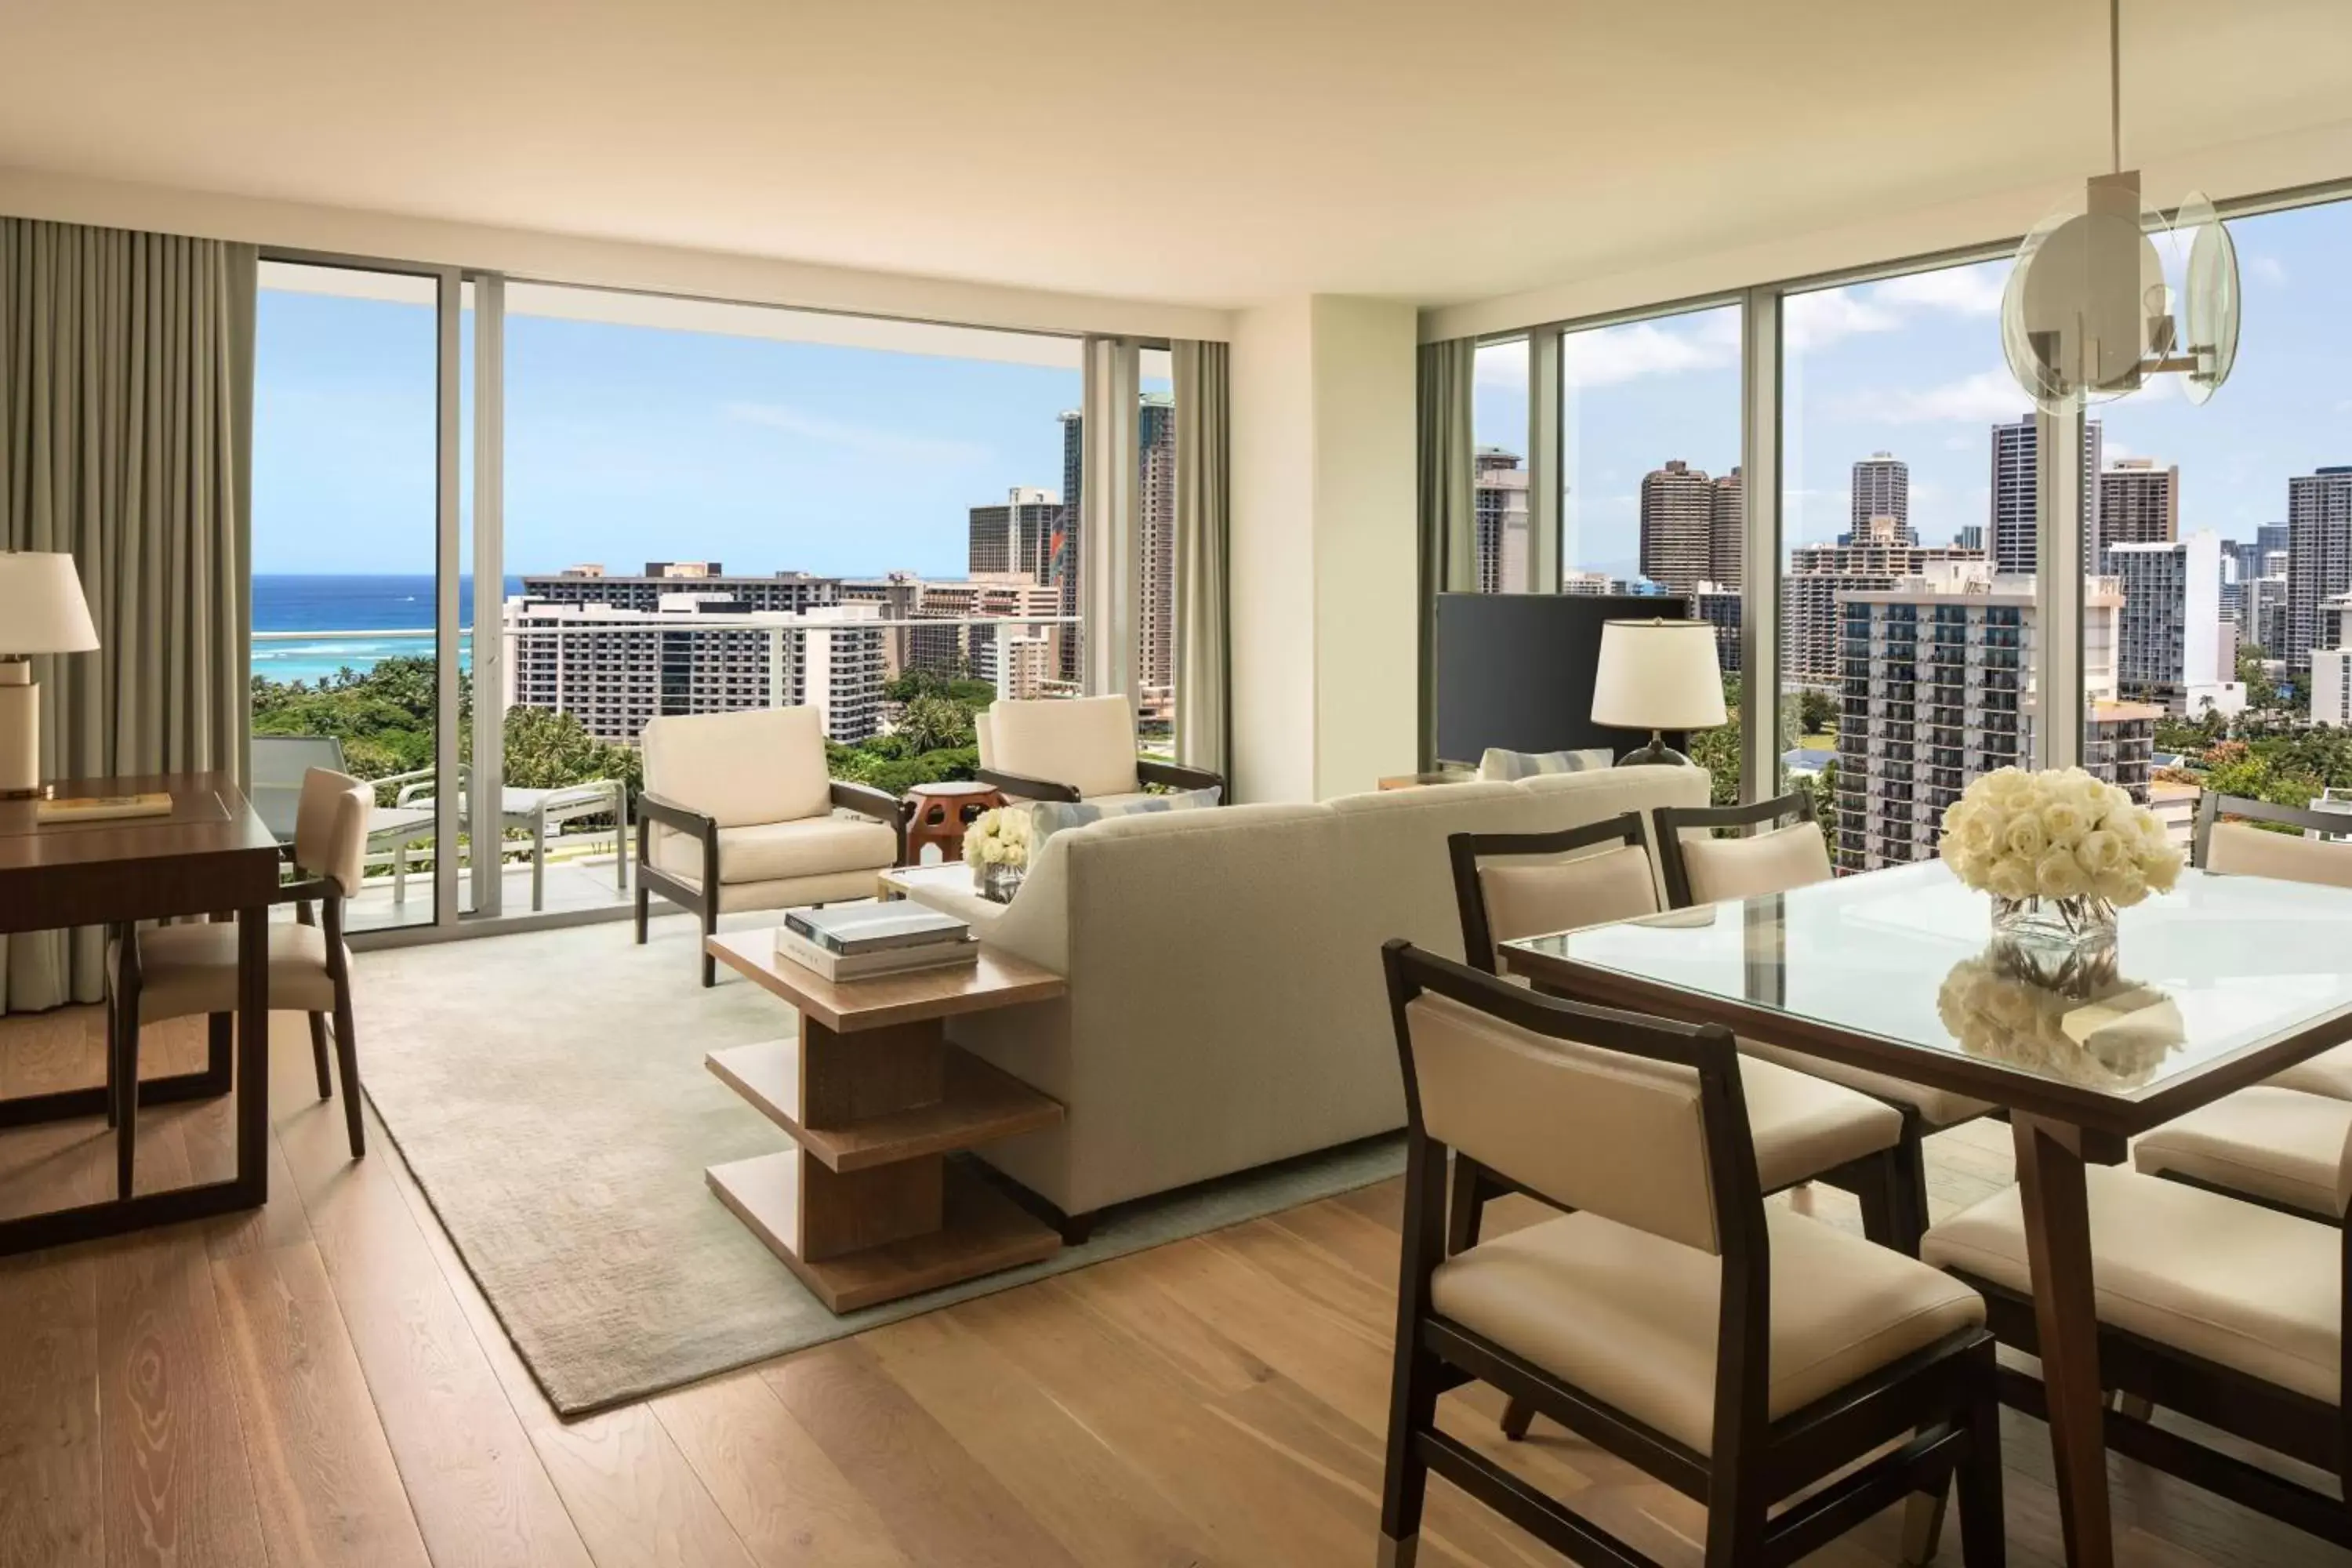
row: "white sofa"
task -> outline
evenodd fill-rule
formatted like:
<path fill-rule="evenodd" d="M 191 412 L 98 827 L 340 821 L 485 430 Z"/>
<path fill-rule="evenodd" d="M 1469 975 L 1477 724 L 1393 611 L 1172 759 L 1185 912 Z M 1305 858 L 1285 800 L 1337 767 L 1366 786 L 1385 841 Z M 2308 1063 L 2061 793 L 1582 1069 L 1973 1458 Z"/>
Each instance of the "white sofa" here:
<path fill-rule="evenodd" d="M 1339 798 L 1327 804 L 1246 805 L 1112 818 L 1053 836 L 1012 904 L 999 907 L 950 888 L 918 890 L 921 901 L 970 920 L 982 938 L 1066 975 L 1069 993 L 1059 1001 L 950 1020 L 950 1037 L 1066 1103 L 1069 1114 L 1059 1128 L 989 1146 L 982 1156 L 1070 1216 L 1401 1127 L 1405 1114 L 1380 957 L 1381 942 L 1396 935 L 1456 958 L 1462 947 L 1445 843 L 1450 833 L 1552 831 L 1638 809 L 1706 804 L 1708 777 L 1698 768 L 1643 767 L 1498 783 L 1452 784 Z"/>

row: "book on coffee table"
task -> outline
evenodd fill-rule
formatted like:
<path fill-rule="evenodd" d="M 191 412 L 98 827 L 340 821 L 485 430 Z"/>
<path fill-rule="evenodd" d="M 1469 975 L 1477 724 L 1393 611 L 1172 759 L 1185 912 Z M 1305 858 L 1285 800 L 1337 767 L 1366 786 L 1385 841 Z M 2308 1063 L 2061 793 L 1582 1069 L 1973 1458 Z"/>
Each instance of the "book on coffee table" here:
<path fill-rule="evenodd" d="M 891 948 L 845 954 L 824 948 L 787 925 L 775 930 L 776 954 L 836 983 L 977 963 L 981 944 L 968 936 L 928 942 L 919 946 Z"/>
<path fill-rule="evenodd" d="M 968 921 L 908 902 L 902 901 L 792 910 L 786 912 L 785 927 L 814 946 L 845 956 L 968 941 L 971 933 Z"/>

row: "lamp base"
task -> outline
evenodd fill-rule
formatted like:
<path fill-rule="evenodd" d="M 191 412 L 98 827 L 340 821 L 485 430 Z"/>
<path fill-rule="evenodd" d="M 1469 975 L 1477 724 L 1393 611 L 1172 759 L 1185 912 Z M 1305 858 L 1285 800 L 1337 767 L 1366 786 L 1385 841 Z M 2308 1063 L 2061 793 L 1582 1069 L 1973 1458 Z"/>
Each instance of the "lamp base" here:
<path fill-rule="evenodd" d="M 14 799 L 37 798 L 43 793 L 39 769 L 38 687 L 29 679 L 29 666 L 22 659 L 0 660 L 0 798 Z"/>
<path fill-rule="evenodd" d="M 1649 743 L 1618 759 L 1615 765 L 1619 767 L 1646 765 L 1693 766 L 1690 757 L 1665 745 L 1661 732 L 1654 731 Z"/>

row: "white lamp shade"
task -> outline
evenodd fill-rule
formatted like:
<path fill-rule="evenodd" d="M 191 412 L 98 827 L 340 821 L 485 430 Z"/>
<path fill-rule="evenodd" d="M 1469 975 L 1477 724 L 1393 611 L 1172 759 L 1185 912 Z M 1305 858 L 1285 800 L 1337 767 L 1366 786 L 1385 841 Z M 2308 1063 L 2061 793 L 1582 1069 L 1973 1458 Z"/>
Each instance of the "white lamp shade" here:
<path fill-rule="evenodd" d="M 1598 725 L 1647 731 L 1687 731 L 1718 727 L 1727 721 L 1714 625 L 1706 621 L 1622 619 L 1604 622 L 1595 679 L 1591 721 Z"/>
<path fill-rule="evenodd" d="M 89 651 L 100 647 L 72 556 L 63 552 L 0 552 L 0 656 Z"/>

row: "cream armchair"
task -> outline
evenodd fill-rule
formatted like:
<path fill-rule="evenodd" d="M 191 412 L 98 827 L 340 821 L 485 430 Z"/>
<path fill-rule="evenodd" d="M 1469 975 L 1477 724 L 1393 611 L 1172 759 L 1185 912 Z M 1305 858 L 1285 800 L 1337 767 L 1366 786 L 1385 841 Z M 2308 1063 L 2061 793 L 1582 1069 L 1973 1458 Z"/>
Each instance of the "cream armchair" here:
<path fill-rule="evenodd" d="M 898 863 L 903 838 L 899 802 L 881 790 L 829 778 L 819 717 L 814 707 L 799 706 L 719 714 L 656 718 L 641 733 L 646 790 L 639 795 L 635 940 L 645 943 L 652 894 L 695 913 L 707 938 L 720 914 L 803 906 L 872 896 L 877 871 Z M 715 961 L 698 944 L 702 985 L 715 984 Z"/>
<path fill-rule="evenodd" d="M 1049 801 L 1117 802 L 1142 795 L 1148 784 L 1180 789 L 1224 788 L 1222 774 L 1136 755 L 1134 714 L 1126 696 L 999 701 L 974 716 L 980 763 L 976 777 L 1014 797 Z"/>

